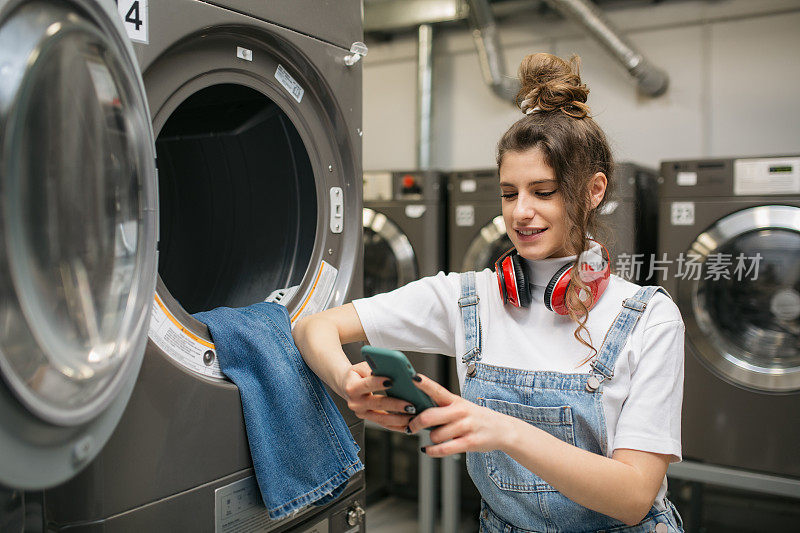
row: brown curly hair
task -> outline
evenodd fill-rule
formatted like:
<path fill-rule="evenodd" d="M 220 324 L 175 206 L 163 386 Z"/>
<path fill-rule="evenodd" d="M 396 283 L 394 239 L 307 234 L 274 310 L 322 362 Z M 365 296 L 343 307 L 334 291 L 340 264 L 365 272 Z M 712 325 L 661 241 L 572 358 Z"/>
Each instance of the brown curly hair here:
<path fill-rule="evenodd" d="M 498 171 L 507 152 L 522 152 L 532 149 L 539 149 L 556 176 L 559 191 L 565 204 L 567 228 L 564 247 L 578 255 L 577 272 L 582 268 L 582 252 L 588 250 L 589 242 L 588 234 L 601 241 L 610 236 L 608 230 L 598 221 L 597 214 L 609 201 L 614 189 L 612 153 L 604 133 L 590 115 L 590 110 L 586 103 L 589 90 L 580 77 L 580 57 L 573 55 L 569 62 L 548 53 L 538 53 L 525 56 L 519 67 L 518 75 L 521 85 L 516 101 L 524 112 L 536 109 L 514 123 L 500 139 L 497 149 Z M 584 303 L 579 296 L 589 294 L 586 283 L 578 276 L 573 276 L 566 297 L 569 316 L 578 325 L 574 333 L 575 338 L 590 349 L 590 354 L 581 365 L 598 353 L 585 326 L 591 304 L 591 297 Z M 589 183 L 592 177 L 599 172 L 604 173 L 608 180 L 604 198 L 596 208 L 591 209 Z"/>

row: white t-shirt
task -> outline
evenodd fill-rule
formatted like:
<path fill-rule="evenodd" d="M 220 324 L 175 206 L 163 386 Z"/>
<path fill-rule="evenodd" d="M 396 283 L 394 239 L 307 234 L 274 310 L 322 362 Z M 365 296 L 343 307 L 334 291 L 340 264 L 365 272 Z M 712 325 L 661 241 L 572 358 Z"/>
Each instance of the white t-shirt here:
<path fill-rule="evenodd" d="M 613 379 L 604 383 L 602 402 L 607 428 L 609 457 L 618 447 L 671 455 L 671 462 L 681 461 L 681 414 L 684 362 L 684 327 L 678 307 L 664 293 L 655 293 L 616 360 Z M 572 335 L 578 325 L 567 316 L 558 315 L 545 307 L 543 300 L 544 289 L 555 272 L 575 257 L 524 261 L 532 287 L 532 305 L 527 309 L 502 304 L 495 273 L 487 269 L 477 273 L 476 282 L 483 341 L 481 361 L 492 365 L 519 369 L 571 373 L 590 371 L 588 362 L 579 366 L 592 352 Z M 370 344 L 392 349 L 441 354 L 457 357 L 458 382 L 463 387 L 467 367 L 461 361 L 465 345 L 462 317 L 457 303 L 461 293 L 460 274 L 440 274 L 427 277 L 390 292 L 353 302 Z M 624 299 L 634 295 L 639 286 L 612 274 L 607 289 L 590 312 L 586 325 L 592 345 L 598 350 Z M 655 503 L 659 507 L 666 491 L 666 477 Z"/>

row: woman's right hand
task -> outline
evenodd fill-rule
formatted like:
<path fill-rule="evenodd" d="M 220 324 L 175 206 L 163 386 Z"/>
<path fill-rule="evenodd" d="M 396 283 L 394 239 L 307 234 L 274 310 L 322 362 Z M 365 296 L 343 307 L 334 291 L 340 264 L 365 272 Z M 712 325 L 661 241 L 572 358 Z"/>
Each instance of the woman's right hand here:
<path fill-rule="evenodd" d="M 413 406 L 407 401 L 378 394 L 375 392 L 384 391 L 391 386 L 391 380 L 385 377 L 373 376 L 369 366 L 365 361 L 351 366 L 342 377 L 340 390 L 344 391 L 344 398 L 347 402 L 348 406 L 359 418 L 371 421 L 393 431 L 405 431 L 411 419 L 416 414 Z"/>

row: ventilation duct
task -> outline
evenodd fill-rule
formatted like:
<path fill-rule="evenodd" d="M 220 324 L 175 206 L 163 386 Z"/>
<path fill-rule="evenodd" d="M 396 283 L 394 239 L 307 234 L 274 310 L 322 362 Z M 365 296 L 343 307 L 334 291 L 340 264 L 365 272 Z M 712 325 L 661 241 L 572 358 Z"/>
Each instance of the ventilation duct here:
<path fill-rule="evenodd" d="M 472 32 L 478 54 L 482 72 L 485 81 L 496 95 L 513 103 L 519 89 L 519 81 L 515 78 L 506 77 L 504 56 L 500 45 L 498 31 L 491 8 L 487 0 L 468 0 L 469 8 L 469 20 L 472 27 Z"/>
<path fill-rule="evenodd" d="M 547 4 L 564 16 L 577 22 L 589 32 L 594 38 L 620 62 L 637 81 L 639 88 L 643 93 L 654 97 L 663 94 L 668 86 L 668 76 L 663 70 L 653 65 L 611 26 L 599 8 L 588 0 L 546 0 Z M 488 0 L 467 0 L 470 8 L 469 17 L 483 75 L 486 82 L 499 97 L 513 102 L 519 87 L 518 79 L 508 77 L 505 72 L 505 65 L 494 16 Z"/>
<path fill-rule="evenodd" d="M 637 81 L 641 91 L 650 96 L 659 96 L 667 90 L 669 78 L 666 72 L 647 61 L 639 51 L 626 39 L 619 34 L 608 21 L 601 10 L 589 0 L 546 0 L 549 5 L 566 17 L 571 19 L 582 25 L 596 40 L 620 62 Z"/>

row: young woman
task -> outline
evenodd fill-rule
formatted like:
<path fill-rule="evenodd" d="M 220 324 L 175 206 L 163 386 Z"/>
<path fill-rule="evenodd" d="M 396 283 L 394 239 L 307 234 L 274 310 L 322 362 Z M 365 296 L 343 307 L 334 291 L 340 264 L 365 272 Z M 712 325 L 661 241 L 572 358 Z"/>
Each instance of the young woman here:
<path fill-rule="evenodd" d="M 360 300 L 304 319 L 294 329 L 295 340 L 308 365 L 343 398 L 358 416 L 397 431 L 413 433 L 431 427 L 432 444 L 422 451 L 435 457 L 466 452 L 469 472 L 482 496 L 481 532 L 571 531 L 682 532 L 679 515 L 665 496 L 667 464 L 681 458 L 680 427 L 683 374 L 683 323 L 675 303 L 658 287 L 643 288 L 610 274 L 602 246 L 587 236 L 598 234 L 597 212 L 607 203 L 613 183 L 612 156 L 604 134 L 588 114 L 586 86 L 581 83 L 576 56 L 568 63 L 547 53 L 526 56 L 520 67 L 520 106 L 524 114 L 500 139 L 497 158 L 502 214 L 515 251 L 498 264 L 499 277 L 488 269 L 478 273 L 439 275 L 419 280 L 392 292 Z M 461 397 L 423 376 L 415 376 L 418 386 L 439 405 L 416 416 L 408 402 L 375 394 L 391 385 L 386 379 L 372 376 L 366 363 L 350 365 L 340 344 L 359 341 L 394 349 L 458 356 Z"/>

